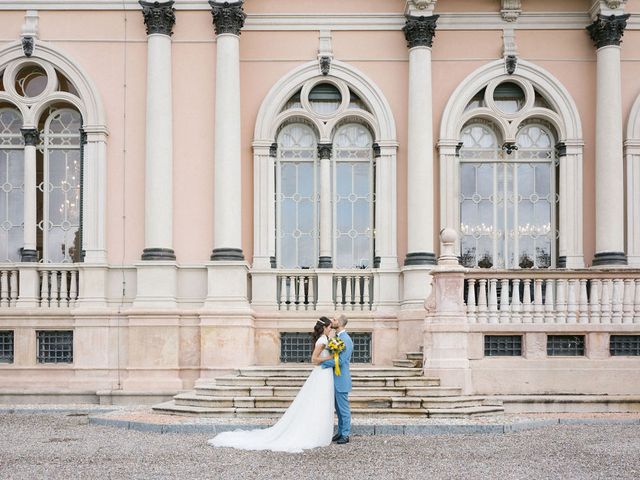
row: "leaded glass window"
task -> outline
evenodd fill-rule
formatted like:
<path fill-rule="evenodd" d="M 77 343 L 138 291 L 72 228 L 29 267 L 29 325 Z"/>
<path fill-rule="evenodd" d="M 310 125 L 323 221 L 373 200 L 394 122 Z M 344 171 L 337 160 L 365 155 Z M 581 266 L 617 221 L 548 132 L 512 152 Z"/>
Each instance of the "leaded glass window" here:
<path fill-rule="evenodd" d="M 460 227 L 462 235 L 461 246 L 462 263 L 467 267 L 500 268 L 548 268 L 554 265 L 555 245 L 557 236 L 556 213 L 557 195 L 555 189 L 556 161 L 553 135 L 550 129 L 540 123 L 528 123 L 519 130 L 516 140 L 517 149 L 508 154 L 500 148 L 497 136 L 489 123 L 474 122 L 462 129 L 462 147 L 460 153 Z"/>
<path fill-rule="evenodd" d="M 334 234 L 335 268 L 368 268 L 372 266 L 373 260 L 373 205 L 374 201 L 372 137 L 368 129 L 359 124 L 348 124 L 339 128 L 334 138 Z"/>
<path fill-rule="evenodd" d="M 21 132 L 22 122 L 22 116 L 16 108 L 6 107 L 0 109 L 0 261 L 11 262 L 20 262 L 20 251 L 24 241 L 23 232 L 24 210 L 24 162 L 23 137 Z"/>
<path fill-rule="evenodd" d="M 306 124 L 296 123 L 287 125 L 283 128 L 278 137 L 278 155 L 276 165 L 276 219 L 277 229 L 276 246 L 278 266 L 284 268 L 311 268 L 316 265 L 318 253 L 318 199 L 317 142 L 315 132 Z"/>
<path fill-rule="evenodd" d="M 81 116 L 77 111 L 69 108 L 52 108 L 46 118 L 39 148 L 38 183 L 37 189 L 39 217 L 38 228 L 38 247 L 45 262 L 80 262 L 80 179 L 81 157 L 80 140 Z"/>

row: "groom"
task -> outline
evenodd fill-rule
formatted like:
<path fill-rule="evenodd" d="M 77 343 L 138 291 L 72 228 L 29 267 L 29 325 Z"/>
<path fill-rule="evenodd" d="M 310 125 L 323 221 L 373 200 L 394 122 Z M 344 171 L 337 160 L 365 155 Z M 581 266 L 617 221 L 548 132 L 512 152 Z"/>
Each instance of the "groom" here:
<path fill-rule="evenodd" d="M 353 341 L 345 330 L 348 320 L 345 315 L 341 315 L 332 321 L 332 327 L 337 330 L 337 336 L 345 343 L 345 348 L 339 355 L 339 362 L 341 373 L 340 377 L 334 373 L 335 405 L 338 418 L 338 427 L 337 432 L 331 440 L 341 444 L 345 444 L 349 442 L 351 416 L 348 395 L 352 389 L 352 385 L 349 364 L 353 349 Z M 323 368 L 335 368 L 335 362 L 333 358 L 325 361 L 321 364 Z"/>

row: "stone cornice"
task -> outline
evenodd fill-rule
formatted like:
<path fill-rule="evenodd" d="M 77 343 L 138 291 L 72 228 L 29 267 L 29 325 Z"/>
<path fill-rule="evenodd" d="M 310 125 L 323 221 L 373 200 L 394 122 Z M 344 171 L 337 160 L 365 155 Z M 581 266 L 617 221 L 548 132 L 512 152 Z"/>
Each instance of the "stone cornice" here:
<path fill-rule="evenodd" d="M 247 16 L 243 10 L 243 2 L 242 0 L 234 2 L 218 2 L 213 0 L 209 0 L 209 4 L 211 8 L 216 35 L 229 34 L 240 35 L 244 23 Z"/>
<path fill-rule="evenodd" d="M 595 45 L 598 49 L 607 46 L 619 46 L 627 23 L 627 19 L 631 16 L 628 14 L 623 15 L 612 15 L 608 16 L 598 15 L 598 18 L 591 24 L 586 27 Z"/>
<path fill-rule="evenodd" d="M 406 15 L 406 23 L 403 29 L 407 42 L 407 46 L 410 48 L 421 46 L 432 47 L 433 39 L 435 37 L 436 25 L 439 15 L 425 16 L 414 16 Z"/>
<path fill-rule="evenodd" d="M 148 2 L 141 0 L 139 0 L 139 3 L 142 8 L 147 35 L 156 34 L 161 34 L 169 36 L 173 34 L 173 28 L 176 21 L 174 5 L 174 1 L 162 2 Z"/>

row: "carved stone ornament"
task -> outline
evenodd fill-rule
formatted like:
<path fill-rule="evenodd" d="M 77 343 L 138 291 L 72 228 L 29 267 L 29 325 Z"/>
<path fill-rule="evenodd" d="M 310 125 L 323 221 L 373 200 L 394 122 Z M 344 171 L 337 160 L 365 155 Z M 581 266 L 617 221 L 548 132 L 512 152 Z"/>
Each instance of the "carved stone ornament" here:
<path fill-rule="evenodd" d="M 278 144 L 274 142 L 274 143 L 271 144 L 269 150 L 269 156 L 274 158 L 277 157 L 278 145 Z"/>
<path fill-rule="evenodd" d="M 330 159 L 332 154 L 332 144 L 328 143 L 323 143 L 325 144 L 319 144 L 317 145 L 318 151 L 318 155 L 319 159 Z"/>
<path fill-rule="evenodd" d="M 214 26 L 216 35 L 228 33 L 236 35 L 240 35 L 245 20 L 247 16 L 242 9 L 243 1 L 233 2 L 218 2 L 211 0 L 209 0 L 209 5 L 211 6 Z"/>
<path fill-rule="evenodd" d="M 322 56 L 320 59 L 320 68 L 322 75 L 328 75 L 330 71 L 331 63 L 331 57 L 327 56 Z"/>
<path fill-rule="evenodd" d="M 37 146 L 39 139 L 39 133 L 37 129 L 29 128 L 24 129 L 20 129 L 24 139 L 25 146 Z"/>
<path fill-rule="evenodd" d="M 509 55 L 505 57 L 505 64 L 507 73 L 510 75 L 514 73 L 517 66 L 517 57 L 514 55 Z"/>
<path fill-rule="evenodd" d="M 435 37 L 436 25 L 439 15 L 425 16 L 416 16 L 406 15 L 406 22 L 403 31 L 409 48 L 420 46 L 432 47 L 433 39 Z"/>
<path fill-rule="evenodd" d="M 521 0 L 501 0 L 501 16 L 504 21 L 509 22 L 513 22 L 517 20 L 522 11 L 522 4 Z"/>
<path fill-rule="evenodd" d="M 630 14 L 605 16 L 599 14 L 597 19 L 591 24 L 586 27 L 596 47 L 601 48 L 605 46 L 619 46 Z"/>
<path fill-rule="evenodd" d="M 140 0 L 138 1 L 141 6 L 147 33 L 147 35 L 156 34 L 161 34 L 170 36 L 173 34 L 172 30 L 176 21 L 174 5 L 174 1 L 162 2 L 147 2 Z"/>
<path fill-rule="evenodd" d="M 34 38 L 29 36 L 27 36 L 22 38 L 22 46 L 24 54 L 26 57 L 30 57 L 32 55 L 34 48 Z"/>
<path fill-rule="evenodd" d="M 502 149 L 507 153 L 505 154 L 510 155 L 513 151 L 517 151 L 518 150 L 518 146 L 513 142 L 506 142 L 502 145 Z"/>
<path fill-rule="evenodd" d="M 375 143 L 372 145 L 373 149 L 374 158 L 380 158 L 381 156 L 381 148 L 379 144 L 377 143 Z"/>

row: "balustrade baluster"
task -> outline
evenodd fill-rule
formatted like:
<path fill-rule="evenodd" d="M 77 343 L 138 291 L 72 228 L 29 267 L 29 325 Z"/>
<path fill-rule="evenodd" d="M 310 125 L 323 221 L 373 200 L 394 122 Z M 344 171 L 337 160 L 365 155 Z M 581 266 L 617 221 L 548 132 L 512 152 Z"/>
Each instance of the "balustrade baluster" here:
<path fill-rule="evenodd" d="M 579 323 L 584 324 L 589 323 L 588 300 L 587 287 L 587 279 L 580 279 L 579 282 Z"/>
<path fill-rule="evenodd" d="M 18 270 L 12 270 L 10 278 L 10 306 L 15 306 L 17 302 L 18 298 L 19 273 Z"/>
<path fill-rule="evenodd" d="M 69 300 L 69 304 L 71 307 L 75 306 L 77 299 L 78 294 L 77 291 L 78 281 L 77 270 L 70 270 L 70 277 Z"/>
<path fill-rule="evenodd" d="M 640 279 L 636 279 L 635 282 L 634 306 L 634 323 L 640 323 Z"/>
<path fill-rule="evenodd" d="M 634 309 L 633 300 L 635 287 L 633 279 L 624 279 L 624 286 L 622 312 L 622 323 L 628 324 L 633 322 Z"/>
<path fill-rule="evenodd" d="M 477 317 L 479 323 L 487 323 L 487 279 L 478 279 L 479 286 L 478 297 L 478 313 Z"/>
<path fill-rule="evenodd" d="M 60 307 L 69 307 L 69 298 L 68 275 L 70 273 L 66 270 L 60 270 Z"/>
<path fill-rule="evenodd" d="M 343 289 L 344 281 L 342 276 L 338 276 L 336 279 L 336 292 L 335 297 L 336 305 L 336 309 L 339 308 L 345 309 L 346 299 L 346 292 L 346 288 Z"/>
<path fill-rule="evenodd" d="M 624 284 L 622 279 L 615 279 L 611 282 L 613 283 L 612 288 L 612 323 L 618 324 L 622 323 L 623 298 Z"/>
<path fill-rule="evenodd" d="M 350 298 L 350 302 L 351 310 L 355 310 L 356 306 L 356 283 L 357 277 L 353 276 L 349 276 Z"/>
<path fill-rule="evenodd" d="M 545 282 L 545 293 L 544 312 L 545 310 L 544 319 L 544 323 L 555 323 L 555 296 L 554 292 L 555 286 L 555 280 L 548 278 Z"/>
<path fill-rule="evenodd" d="M 579 283 L 577 279 L 569 279 L 568 283 L 567 304 L 567 323 L 577 323 L 577 299 L 578 289 Z"/>
<path fill-rule="evenodd" d="M 371 303 L 370 298 L 370 282 L 371 280 L 369 276 L 364 276 L 363 283 L 362 282 L 363 288 L 363 298 L 362 303 L 363 301 L 362 309 L 365 310 L 371 309 L 370 308 Z"/>
<path fill-rule="evenodd" d="M 280 278 L 280 309 L 288 309 L 287 298 L 287 286 L 289 281 L 287 276 L 284 275 L 278 278 Z"/>
<path fill-rule="evenodd" d="M 558 279 L 556 282 L 557 289 L 556 292 L 556 323 L 566 323 L 567 319 L 567 279 Z"/>
<path fill-rule="evenodd" d="M 59 298 L 59 279 L 57 270 L 50 270 L 50 282 L 51 290 L 50 288 L 51 295 L 50 306 L 55 307 L 60 307 Z"/>
<path fill-rule="evenodd" d="M 467 279 L 467 316 L 469 323 L 477 323 L 477 316 L 476 311 L 477 311 L 475 291 L 475 287 L 476 279 Z"/>
<path fill-rule="evenodd" d="M 47 307 L 50 305 L 49 286 L 49 272 L 46 270 L 42 270 L 40 273 L 41 280 L 40 299 L 40 307 Z"/>
<path fill-rule="evenodd" d="M 495 278 L 491 278 L 489 281 L 489 296 L 488 301 L 489 319 L 489 323 L 498 323 L 498 317 L 497 288 L 497 284 L 498 280 Z"/>
<path fill-rule="evenodd" d="M 520 279 L 512 279 L 511 307 L 511 317 L 513 323 L 522 323 L 522 317 L 521 313 L 522 309 L 522 304 L 520 298 Z"/>
<path fill-rule="evenodd" d="M 522 319 L 523 323 L 532 323 L 532 317 L 531 286 L 531 279 L 525 278 L 523 281 L 523 297 L 522 308 L 523 312 Z"/>
<path fill-rule="evenodd" d="M 543 323 L 544 318 L 543 309 L 542 286 L 543 280 L 538 278 L 534 280 L 534 306 L 533 323 Z"/>
<path fill-rule="evenodd" d="M 301 280 L 300 276 L 296 275 L 292 277 L 293 283 L 293 303 L 295 310 L 299 310 L 300 308 L 300 280 Z"/>
<path fill-rule="evenodd" d="M 0 273 L 0 307 L 9 307 L 9 286 L 8 271 L 3 269 Z"/>
<path fill-rule="evenodd" d="M 601 318 L 601 323 L 611 323 L 611 307 L 612 283 L 610 279 L 602 280 L 601 291 Z"/>
<path fill-rule="evenodd" d="M 499 303 L 500 307 L 500 314 L 499 312 L 500 323 L 509 323 L 511 319 L 510 318 L 510 308 L 509 289 L 510 283 L 509 279 L 501 279 L 500 282 L 501 286 Z"/>
<path fill-rule="evenodd" d="M 602 290 L 602 281 L 593 278 L 590 282 L 590 322 L 596 324 L 601 322 L 601 313 L 600 294 Z"/>

